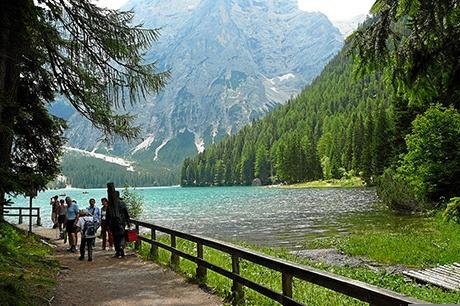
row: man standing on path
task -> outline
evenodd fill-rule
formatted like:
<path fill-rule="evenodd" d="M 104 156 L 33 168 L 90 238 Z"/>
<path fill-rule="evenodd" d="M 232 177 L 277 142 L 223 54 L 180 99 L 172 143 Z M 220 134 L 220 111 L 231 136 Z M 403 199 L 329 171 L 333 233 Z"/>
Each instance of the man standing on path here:
<path fill-rule="evenodd" d="M 76 234 L 76 229 L 75 220 L 77 219 L 79 210 L 77 204 L 72 202 L 71 198 L 66 196 L 65 200 L 67 205 L 66 228 L 68 235 L 70 248 L 66 250 L 73 253 L 76 253 L 76 245 L 77 241 Z"/>
<path fill-rule="evenodd" d="M 95 206 L 96 202 L 94 198 L 92 198 L 89 200 L 89 204 L 90 206 L 86 209 L 93 218 L 94 220 L 97 224 L 100 224 L 101 220 L 101 212 L 99 208 Z M 95 247 L 95 238 L 93 241 L 93 247 Z"/>
<path fill-rule="evenodd" d="M 115 250 L 116 252 L 114 257 L 121 258 L 125 256 L 124 250 L 125 244 L 125 228 L 127 225 L 130 226 L 130 219 L 128 211 L 125 203 L 119 199 L 119 193 L 117 190 L 114 201 L 118 201 L 115 206 L 114 203 L 110 203 L 108 207 L 107 214 L 107 222 L 111 231 L 113 235 Z"/>
<path fill-rule="evenodd" d="M 96 203 L 95 199 L 93 198 L 92 197 L 89 201 L 89 205 L 90 205 L 87 209 L 87 210 L 94 218 L 97 223 L 100 224 L 101 218 L 101 213 L 100 208 L 95 205 Z"/>
<path fill-rule="evenodd" d="M 88 251 L 88 261 L 92 261 L 93 247 L 96 236 L 96 231 L 98 226 L 98 222 L 93 215 L 86 210 L 81 210 L 79 214 L 79 218 L 76 226 L 77 230 L 81 232 L 80 253 L 79 260 L 84 260 L 85 254 L 85 247 Z"/>

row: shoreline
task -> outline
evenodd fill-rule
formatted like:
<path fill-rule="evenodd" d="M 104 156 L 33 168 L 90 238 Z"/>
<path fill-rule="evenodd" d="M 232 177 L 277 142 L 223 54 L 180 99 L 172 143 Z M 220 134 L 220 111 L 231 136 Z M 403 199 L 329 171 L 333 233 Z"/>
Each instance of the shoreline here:
<path fill-rule="evenodd" d="M 370 186 L 366 186 L 364 182 L 361 178 L 357 177 L 353 177 L 349 179 L 339 179 L 319 180 L 307 182 L 291 184 L 277 184 L 265 186 L 267 188 L 274 188 L 291 189 L 314 188 L 367 188 Z"/>

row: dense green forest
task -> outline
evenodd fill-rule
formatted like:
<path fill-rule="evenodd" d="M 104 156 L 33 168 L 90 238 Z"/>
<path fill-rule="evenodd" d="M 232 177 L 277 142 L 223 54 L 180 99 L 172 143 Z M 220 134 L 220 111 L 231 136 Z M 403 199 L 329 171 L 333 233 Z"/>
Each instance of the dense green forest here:
<path fill-rule="evenodd" d="M 62 169 L 62 173 L 67 179 L 67 183 L 79 188 L 89 188 L 106 187 L 106 182 L 113 182 L 118 186 L 123 186 L 126 184 L 130 186 L 136 186 L 140 187 L 145 186 L 172 185 L 177 181 L 176 171 L 166 169 L 159 169 L 153 174 L 149 171 L 140 172 L 135 166 L 135 171 L 129 171 L 123 166 L 103 161 L 99 159 L 87 157 L 72 153 L 67 153 L 63 156 Z"/>
<path fill-rule="evenodd" d="M 458 25 L 460 8 L 449 0 L 438 2 L 436 7 L 424 6 L 409 8 L 398 2 L 381 0 L 373 8 L 374 17 L 356 31 L 343 49 L 326 67 L 320 76 L 294 99 L 279 107 L 259 121 L 253 123 L 196 156 L 185 160 L 181 172 L 181 185 L 186 186 L 236 185 L 287 183 L 359 176 L 369 185 L 377 184 L 379 196 L 389 207 L 400 210 L 414 210 L 438 207 L 450 199 L 452 204 L 459 194 L 460 176 L 460 82 L 460 32 Z"/>
<path fill-rule="evenodd" d="M 353 62 L 344 49 L 327 65 L 321 75 L 297 97 L 270 113 L 264 118 L 244 128 L 235 135 L 227 138 L 219 144 L 207 148 L 203 153 L 184 161 L 181 175 L 182 185 L 187 186 L 231 185 L 250 185 L 256 177 L 264 184 L 284 182 L 291 183 L 320 179 L 339 178 L 344 176 L 361 175 L 368 183 L 372 183 L 375 177 L 382 173 L 397 149 L 392 145 L 398 142 L 393 121 L 394 112 L 389 99 L 390 94 L 379 75 L 374 73 L 358 79 L 354 77 Z"/>

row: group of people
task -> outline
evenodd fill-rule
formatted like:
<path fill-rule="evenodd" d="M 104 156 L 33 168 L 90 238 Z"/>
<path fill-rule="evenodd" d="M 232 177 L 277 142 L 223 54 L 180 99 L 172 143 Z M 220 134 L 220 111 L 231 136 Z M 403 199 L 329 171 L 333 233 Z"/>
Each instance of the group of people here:
<path fill-rule="evenodd" d="M 68 252 L 77 253 L 76 247 L 78 243 L 78 234 L 80 234 L 80 255 L 79 260 L 85 260 L 85 250 L 88 249 L 88 261 L 92 261 L 97 232 L 100 226 L 100 230 L 102 241 L 102 250 L 112 250 L 115 246 L 115 253 L 114 257 L 121 258 L 125 256 L 124 250 L 125 242 L 125 230 L 126 226 L 130 227 L 130 217 L 126 206 L 123 201 L 118 200 L 117 205 L 111 205 L 107 198 L 101 198 L 101 208 L 96 206 L 96 200 L 92 198 L 89 201 L 89 206 L 83 210 L 79 208 L 77 202 L 69 197 L 61 199 L 56 195 L 49 200 L 52 207 L 51 217 L 54 229 L 59 228 L 61 240 L 68 237 L 69 248 L 67 250 Z M 118 198 L 119 200 L 119 193 L 117 193 Z"/>

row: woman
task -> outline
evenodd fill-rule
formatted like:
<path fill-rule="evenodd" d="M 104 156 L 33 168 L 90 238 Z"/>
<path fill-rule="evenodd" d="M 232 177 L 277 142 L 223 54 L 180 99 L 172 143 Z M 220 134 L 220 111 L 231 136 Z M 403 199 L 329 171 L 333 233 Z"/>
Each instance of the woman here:
<path fill-rule="evenodd" d="M 67 207 L 65 204 L 65 201 L 62 199 L 61 198 L 58 213 L 59 213 L 58 218 L 59 230 L 62 235 L 63 228 L 63 224 L 64 225 L 66 221 Z"/>
<path fill-rule="evenodd" d="M 102 250 L 106 250 L 107 239 L 108 237 L 109 250 L 113 250 L 113 237 L 109 227 L 109 225 L 107 221 L 107 215 L 108 207 L 109 203 L 107 198 L 102 198 L 101 200 L 102 204 L 101 213 L 101 226 L 102 246 Z"/>

